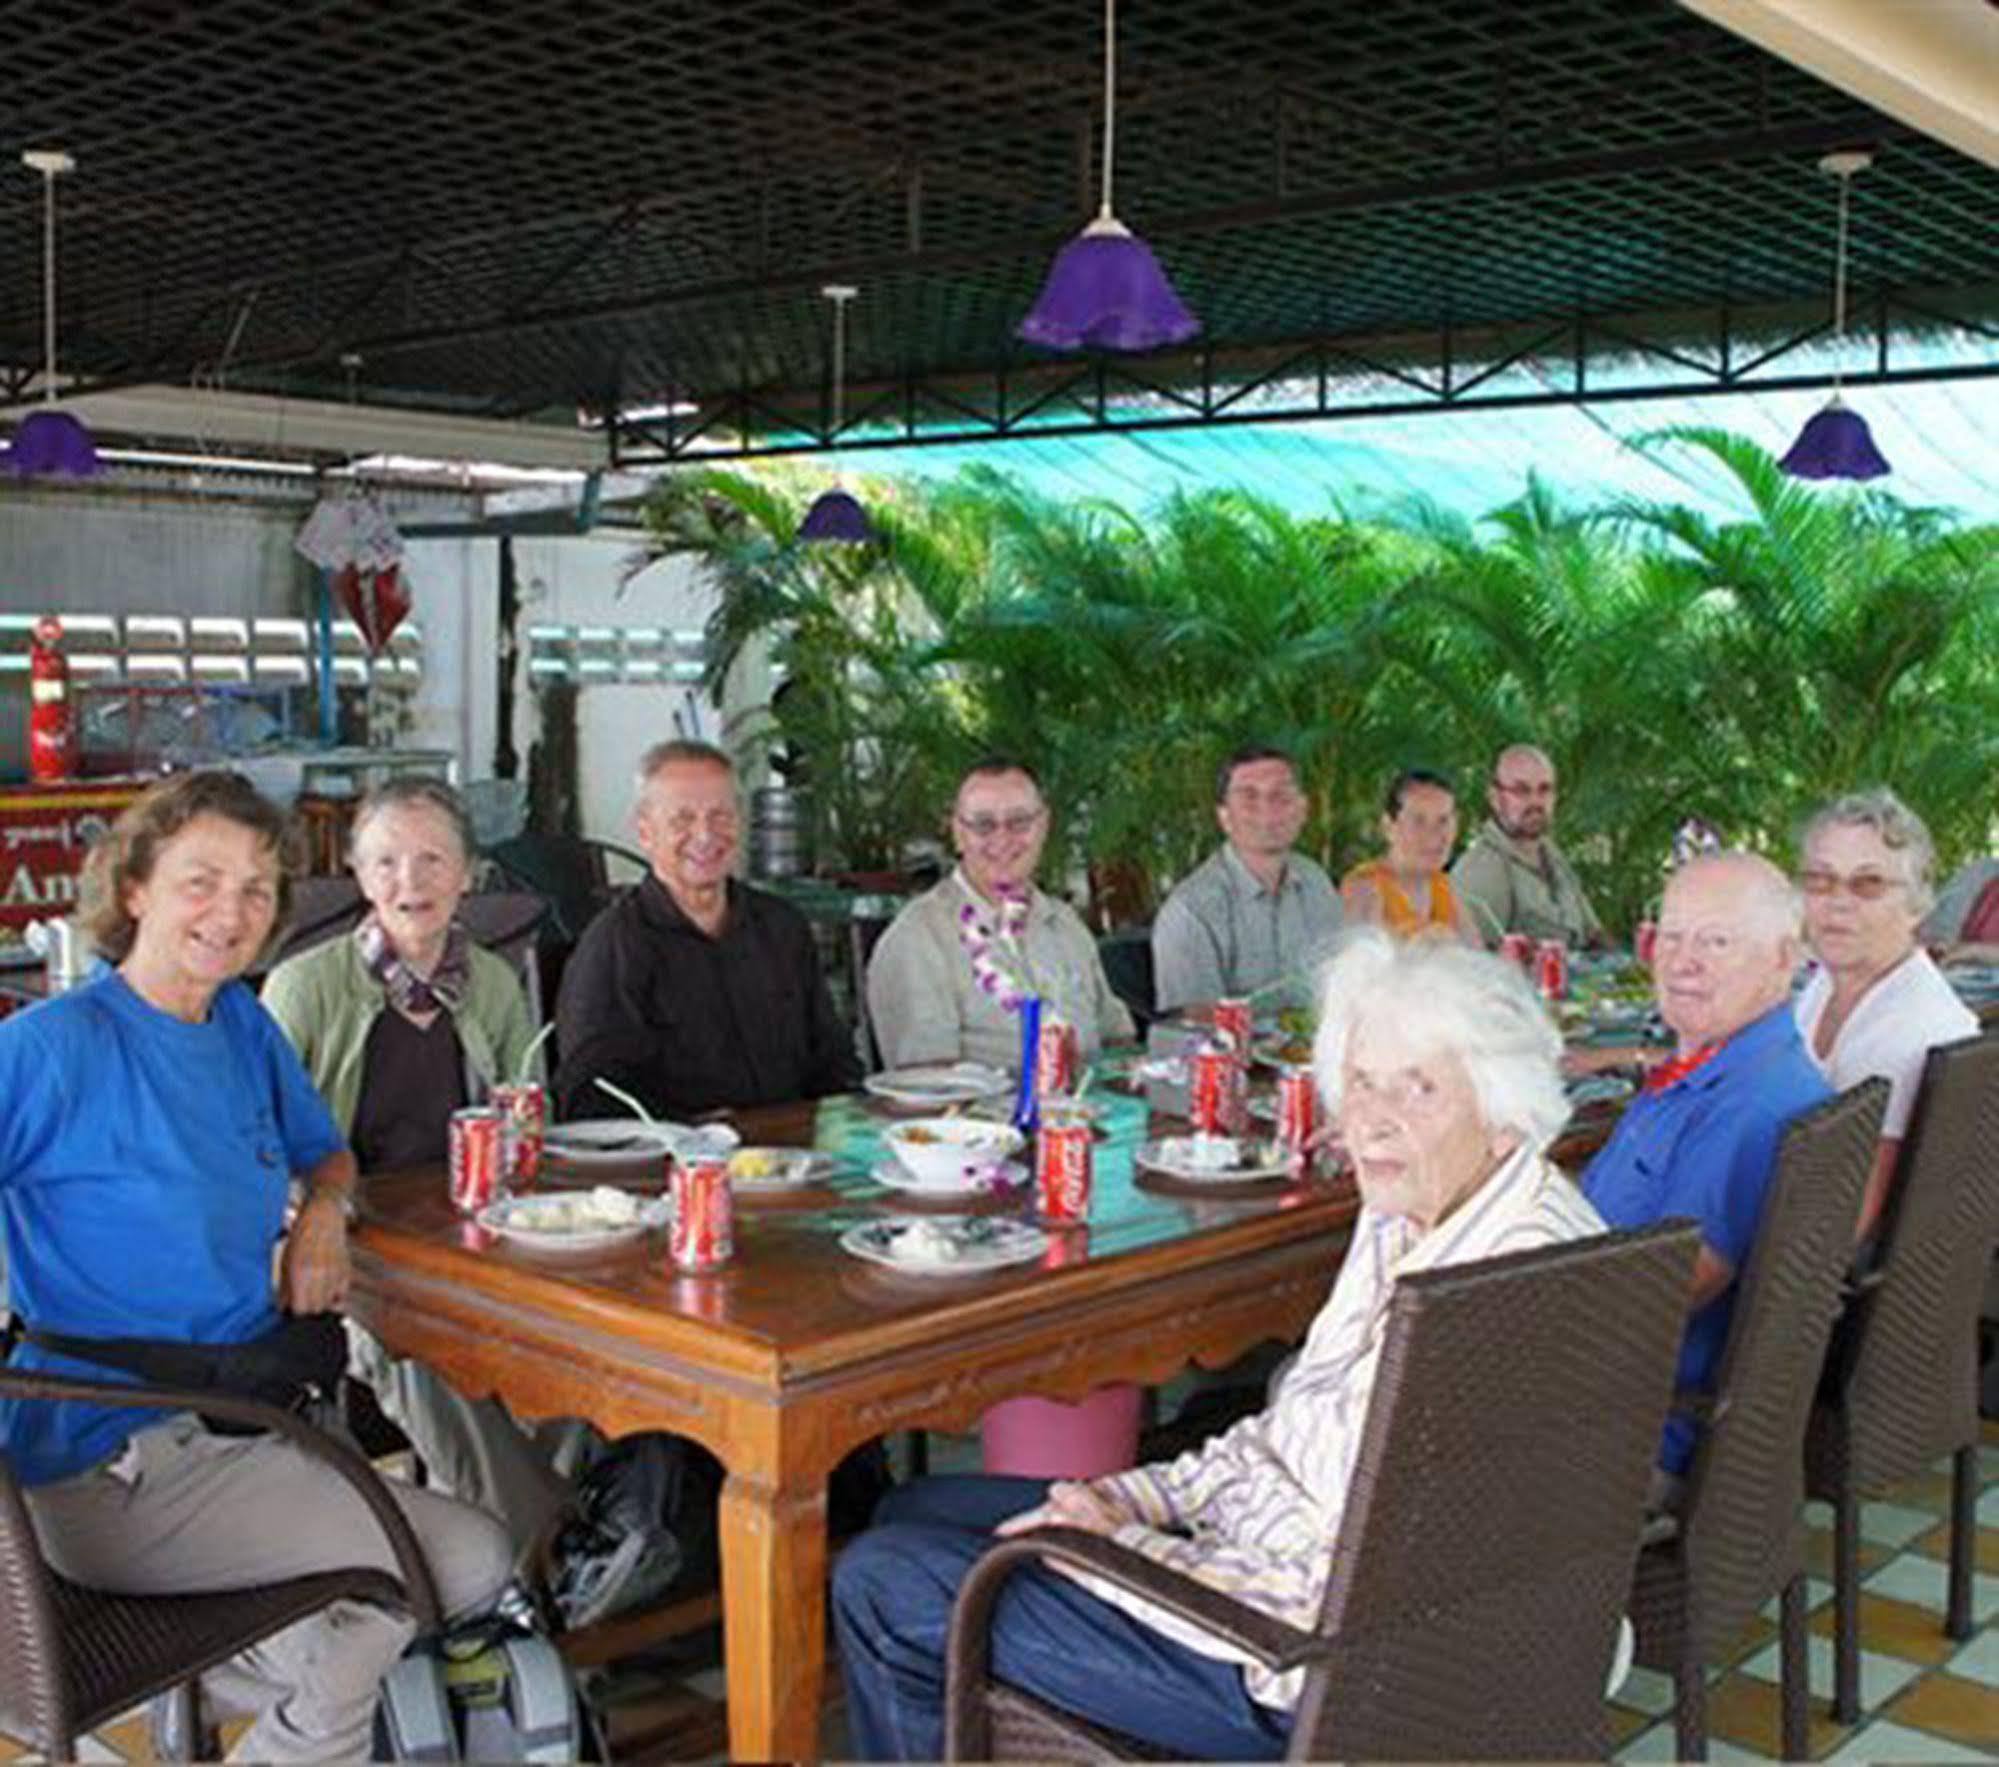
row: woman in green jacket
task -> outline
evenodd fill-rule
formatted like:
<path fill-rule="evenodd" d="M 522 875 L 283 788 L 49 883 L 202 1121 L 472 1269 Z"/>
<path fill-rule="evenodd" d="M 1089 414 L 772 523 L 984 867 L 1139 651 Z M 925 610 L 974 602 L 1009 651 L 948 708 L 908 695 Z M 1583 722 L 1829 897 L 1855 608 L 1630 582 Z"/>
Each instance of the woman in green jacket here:
<path fill-rule="evenodd" d="M 483 1100 L 493 1084 L 517 1077 L 535 1031 L 524 991 L 509 963 L 473 943 L 455 917 L 470 882 L 475 840 L 464 807 L 451 787 L 431 779 L 402 777 L 373 790 L 357 806 L 349 859 L 370 911 L 356 928 L 282 962 L 268 975 L 261 999 L 302 1059 L 365 1174 L 446 1162 L 452 1111 Z M 383 1411 L 404 1430 L 426 1465 L 432 1486 L 487 1508 L 506 1526 L 519 1563 L 527 1560 L 563 1512 L 569 1493 L 537 1442 L 521 1431 L 497 1400 L 466 1400 L 421 1364 L 392 1358 L 373 1336 L 350 1325 L 353 1372 L 373 1387 Z"/>
<path fill-rule="evenodd" d="M 296 1049 L 365 1172 L 444 1162 L 452 1112 L 483 1101 L 492 1085 L 516 1077 L 535 1030 L 521 985 L 510 964 L 475 944 L 455 919 L 472 874 L 473 842 L 468 818 L 454 790 L 437 780 L 401 777 L 364 797 L 354 818 L 349 859 L 370 911 L 349 936 L 331 939 L 276 966 L 265 983 L 262 1000 Z"/>

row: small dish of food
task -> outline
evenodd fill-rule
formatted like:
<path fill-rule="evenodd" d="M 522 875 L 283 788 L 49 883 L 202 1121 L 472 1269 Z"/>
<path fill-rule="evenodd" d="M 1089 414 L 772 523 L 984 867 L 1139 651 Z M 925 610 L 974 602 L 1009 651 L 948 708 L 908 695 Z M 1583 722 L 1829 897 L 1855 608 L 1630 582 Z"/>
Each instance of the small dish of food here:
<path fill-rule="evenodd" d="M 882 1141 L 915 1182 L 915 1187 L 959 1188 L 968 1167 L 989 1168 L 1014 1156 L 1025 1143 L 1022 1133 L 1008 1124 L 963 1117 L 926 1117 L 899 1123 L 883 1130 Z"/>

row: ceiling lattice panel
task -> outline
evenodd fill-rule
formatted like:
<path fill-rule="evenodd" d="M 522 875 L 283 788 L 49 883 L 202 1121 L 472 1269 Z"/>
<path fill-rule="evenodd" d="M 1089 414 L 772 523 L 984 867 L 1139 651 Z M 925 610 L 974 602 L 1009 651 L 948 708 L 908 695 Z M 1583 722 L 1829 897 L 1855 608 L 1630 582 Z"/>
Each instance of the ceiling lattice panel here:
<path fill-rule="evenodd" d="M 1052 251 L 1092 207 L 1101 20 L 1092 0 L 599 0 L 568 10 L 504 0 L 0 0 L 7 97 L 0 119 L 0 358 L 18 376 L 38 355 L 38 185 L 16 162 L 26 146 L 65 146 L 81 167 L 61 188 L 65 355 L 69 369 L 100 384 L 183 380 L 570 421 L 576 406 L 753 391 L 769 400 L 819 396 L 826 370 L 825 280 L 858 281 L 849 354 L 856 383 L 981 372 L 1035 358 L 1011 339 Z M 1858 286 L 1940 290 L 1989 319 L 1999 283 L 1999 177 L 1661 0 L 1127 0 L 1122 19 L 1119 208 L 1156 245 L 1221 351 L 1297 341 L 1824 299 L 1832 248 L 1832 201 L 1814 161 L 1835 145 L 1874 144 L 1878 165 L 1858 187 L 1853 235 Z"/>

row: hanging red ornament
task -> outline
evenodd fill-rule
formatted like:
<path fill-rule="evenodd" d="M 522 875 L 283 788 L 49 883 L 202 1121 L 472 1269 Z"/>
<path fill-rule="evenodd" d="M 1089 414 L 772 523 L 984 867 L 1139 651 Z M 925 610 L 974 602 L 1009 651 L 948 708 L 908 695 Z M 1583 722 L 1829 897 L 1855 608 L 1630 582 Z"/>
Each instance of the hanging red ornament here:
<path fill-rule="evenodd" d="M 411 610 L 411 601 L 396 564 L 372 571 L 350 563 L 334 574 L 334 589 L 344 609 L 359 629 L 372 655 L 380 655 L 387 647 L 394 632 Z"/>

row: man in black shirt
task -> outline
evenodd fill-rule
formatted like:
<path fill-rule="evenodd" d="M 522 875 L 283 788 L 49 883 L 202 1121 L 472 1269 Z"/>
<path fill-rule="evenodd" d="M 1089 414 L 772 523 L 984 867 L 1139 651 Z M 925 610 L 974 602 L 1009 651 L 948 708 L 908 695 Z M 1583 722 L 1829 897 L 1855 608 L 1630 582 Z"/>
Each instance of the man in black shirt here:
<path fill-rule="evenodd" d="M 555 1083 L 557 1110 L 566 1120 L 602 1116 L 615 1108 L 594 1080 L 608 1079 L 662 1118 L 823 1095 L 856 1086 L 860 1070 L 851 1033 L 836 1017 L 821 974 L 812 933 L 801 913 L 775 896 L 746 887 L 731 876 L 739 835 L 736 783 L 727 755 L 705 743 L 670 741 L 655 745 L 642 759 L 635 830 L 652 871 L 588 926 L 564 974 L 557 1010 L 561 1056 Z"/>

